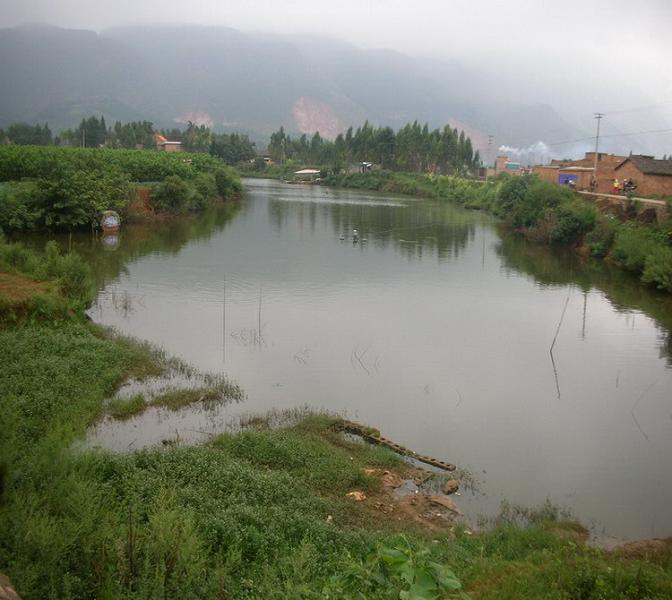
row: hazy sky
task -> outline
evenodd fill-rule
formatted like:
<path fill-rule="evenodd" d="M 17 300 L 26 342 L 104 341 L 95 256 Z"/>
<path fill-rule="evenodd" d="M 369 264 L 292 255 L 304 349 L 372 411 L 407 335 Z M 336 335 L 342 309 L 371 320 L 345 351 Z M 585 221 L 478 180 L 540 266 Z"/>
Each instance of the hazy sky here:
<path fill-rule="evenodd" d="M 367 48 L 392 48 L 408 54 L 456 60 L 492 75 L 493 93 L 515 90 L 520 86 L 521 99 L 552 104 L 557 110 L 583 126 L 591 128 L 593 111 L 610 112 L 613 118 L 604 122 L 606 132 L 653 129 L 669 126 L 672 119 L 672 0 L 569 0 L 548 2 L 544 0 L 345 0 L 150 0 L 0 0 L 0 26 L 12 26 L 27 22 L 43 22 L 63 26 L 101 30 L 116 25 L 159 23 L 187 23 L 225 25 L 246 31 L 325 34 Z"/>

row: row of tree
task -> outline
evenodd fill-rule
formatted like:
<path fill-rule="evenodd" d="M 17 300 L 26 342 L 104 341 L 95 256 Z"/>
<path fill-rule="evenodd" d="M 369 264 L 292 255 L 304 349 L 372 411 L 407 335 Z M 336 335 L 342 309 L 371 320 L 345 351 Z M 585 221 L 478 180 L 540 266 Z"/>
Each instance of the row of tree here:
<path fill-rule="evenodd" d="M 333 141 L 325 139 L 318 132 L 309 137 L 305 134 L 293 138 L 282 127 L 271 135 L 268 150 L 275 162 L 283 163 L 288 160 L 329 167 L 338 170 L 354 162 L 370 161 L 386 169 L 412 172 L 467 173 L 481 164 L 480 156 L 465 133 L 447 125 L 442 129 L 430 130 L 427 124 L 421 125 L 416 121 L 408 124 L 396 131 L 389 127 L 376 127 L 366 122 L 355 130 L 351 127 Z M 155 148 L 157 133 L 172 141 L 180 141 L 184 150 L 192 152 L 207 152 L 222 159 L 229 164 L 236 164 L 253 159 L 256 155 L 255 144 L 244 134 L 217 134 L 205 126 L 189 122 L 185 129 L 156 130 L 151 121 L 117 122 L 108 128 L 104 117 L 92 116 L 82 120 L 77 128 L 64 130 L 58 137 L 53 137 L 48 125 L 13 124 L 5 131 L 0 130 L 0 142 L 22 145 L 44 145 L 59 144 L 92 148 Z"/>
<path fill-rule="evenodd" d="M 54 142 L 53 134 L 46 122 L 43 126 L 39 124 L 33 125 L 26 123 L 21 122 L 11 124 L 6 130 L 0 129 L 0 143 L 12 143 L 20 145 L 52 145 Z"/>
<path fill-rule="evenodd" d="M 64 130 L 55 138 L 48 125 L 17 123 L 11 125 L 5 130 L 0 129 L 0 143 L 9 143 L 19 145 L 63 145 L 76 147 L 97 148 L 101 147 L 134 149 L 139 148 L 149 149 L 156 148 L 158 134 L 172 141 L 180 141 L 184 150 L 192 152 L 207 152 L 222 159 L 229 164 L 235 164 L 252 159 L 256 156 L 255 144 L 249 140 L 248 136 L 240 134 L 216 134 L 207 127 L 189 122 L 185 129 L 156 130 L 151 121 L 137 121 L 125 123 L 118 121 L 108 128 L 104 117 L 91 116 L 82 120 L 77 128 Z"/>
<path fill-rule="evenodd" d="M 305 163 L 323 166 L 329 165 L 336 170 L 354 162 L 373 162 L 386 169 L 413 172 L 452 173 L 466 173 L 481 165 L 480 153 L 474 150 L 471 140 L 465 133 L 447 125 L 442 129 L 430 130 L 427 124 L 421 125 L 416 121 L 406 125 L 396 132 L 391 127 L 374 127 L 368 121 L 355 130 L 351 127 L 343 134 L 339 134 L 334 141 L 326 140 L 316 133 L 310 139 L 305 134 L 295 138 L 288 135 L 282 127 L 271 135 L 268 151 L 274 161 L 281 163 L 287 160 L 295 160 Z"/>

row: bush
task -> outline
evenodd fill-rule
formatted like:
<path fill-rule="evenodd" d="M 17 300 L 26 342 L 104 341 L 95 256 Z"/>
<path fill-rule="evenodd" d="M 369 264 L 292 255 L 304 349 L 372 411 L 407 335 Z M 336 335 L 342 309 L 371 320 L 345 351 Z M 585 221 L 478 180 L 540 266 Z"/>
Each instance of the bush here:
<path fill-rule="evenodd" d="M 217 195 L 217 186 L 215 176 L 211 173 L 200 173 L 193 179 L 193 186 L 197 193 L 208 201 L 216 197 Z"/>
<path fill-rule="evenodd" d="M 657 246 L 645 258 L 642 281 L 655 285 L 659 289 L 672 292 L 672 248 L 665 246 Z"/>
<path fill-rule="evenodd" d="M 172 175 L 165 178 L 164 181 L 155 188 L 152 194 L 155 209 L 176 213 L 186 210 L 191 193 L 190 189 L 186 182 L 180 177 L 176 175 Z"/>
<path fill-rule="evenodd" d="M 556 220 L 555 225 L 550 232 L 550 242 L 556 244 L 570 244 L 578 242 L 584 234 L 591 230 L 594 226 L 597 218 L 597 213 L 595 209 L 581 201 L 578 200 L 571 203 L 561 205 L 555 211 Z"/>
<path fill-rule="evenodd" d="M 599 258 L 604 258 L 609 252 L 614 243 L 616 232 L 616 225 L 612 217 L 599 216 L 594 227 L 586 236 L 586 241 L 590 249 L 592 256 Z"/>
<path fill-rule="evenodd" d="M 617 232 L 613 252 L 613 256 L 617 263 L 627 269 L 634 272 L 639 273 L 643 272 L 647 256 L 653 252 L 657 244 L 651 231 L 632 224 L 627 224 L 620 227 Z"/>
<path fill-rule="evenodd" d="M 43 220 L 43 212 L 39 189 L 36 183 L 31 181 L 24 182 L 13 182 L 0 186 L 0 230 L 32 230 Z"/>
<path fill-rule="evenodd" d="M 41 215 L 41 225 L 48 227 L 53 226 L 71 229 L 76 226 L 97 224 L 100 214 L 106 210 L 124 211 L 129 201 L 131 189 L 129 180 L 122 172 L 113 167 L 97 170 L 73 169 L 59 164 L 59 167 L 38 181 L 39 196 Z"/>
<path fill-rule="evenodd" d="M 505 218 L 510 217 L 513 212 L 524 200 L 532 180 L 531 176 L 523 176 L 519 177 L 512 177 L 505 180 L 500 186 L 495 205 L 495 214 Z"/>
<path fill-rule="evenodd" d="M 228 167 L 222 166 L 215 171 L 215 183 L 217 192 L 222 199 L 229 199 L 239 195 L 242 191 L 242 186 L 238 177 L 234 170 Z"/>

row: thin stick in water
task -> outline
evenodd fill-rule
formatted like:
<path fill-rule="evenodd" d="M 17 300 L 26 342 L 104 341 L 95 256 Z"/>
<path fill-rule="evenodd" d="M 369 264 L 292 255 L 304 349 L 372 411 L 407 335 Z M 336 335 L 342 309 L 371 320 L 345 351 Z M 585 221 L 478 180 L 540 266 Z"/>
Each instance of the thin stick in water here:
<path fill-rule="evenodd" d="M 261 350 L 261 322 L 262 300 L 262 289 L 260 285 L 259 299 L 258 316 L 258 341 L 259 347 Z"/>
<path fill-rule="evenodd" d="M 557 370 L 553 354 L 553 349 L 557 339 L 566 311 L 570 297 L 571 291 L 571 286 L 568 290 L 567 296 L 561 315 L 553 340 L 549 350 L 549 352 L 552 364 L 556 386 L 557 396 L 559 400 L 561 396 L 557 371 Z"/>

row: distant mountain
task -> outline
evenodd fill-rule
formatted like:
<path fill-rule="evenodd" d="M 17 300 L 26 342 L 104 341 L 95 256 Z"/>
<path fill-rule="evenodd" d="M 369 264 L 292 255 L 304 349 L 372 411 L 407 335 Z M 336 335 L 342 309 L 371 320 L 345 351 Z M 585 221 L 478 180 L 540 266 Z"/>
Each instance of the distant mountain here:
<path fill-rule="evenodd" d="M 509 139 L 544 139 L 577 133 L 549 106 L 503 102 L 480 73 L 455 63 L 421 59 L 386 50 L 363 50 L 337 40 L 303 36 L 291 37 L 243 33 L 226 27 L 156 27 L 115 28 L 102 33 L 46 27 L 23 27 L 0 30 L 0 127 L 14 121 L 48 121 L 54 130 L 76 125 L 83 116 L 102 113 L 108 121 L 147 119 L 162 127 L 192 120 L 221 130 L 240 130 L 262 140 L 282 124 L 290 131 L 319 132 L 331 138 L 351 124 L 358 125 L 367 119 L 374 124 L 397 127 L 416 119 L 433 127 L 448 123 L 466 131 L 483 150 L 490 133 L 500 142 Z"/>

